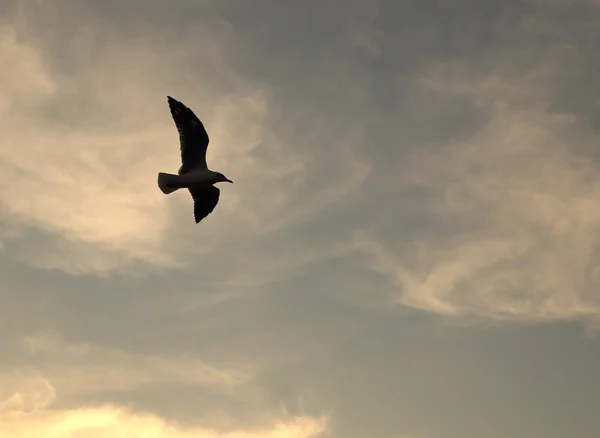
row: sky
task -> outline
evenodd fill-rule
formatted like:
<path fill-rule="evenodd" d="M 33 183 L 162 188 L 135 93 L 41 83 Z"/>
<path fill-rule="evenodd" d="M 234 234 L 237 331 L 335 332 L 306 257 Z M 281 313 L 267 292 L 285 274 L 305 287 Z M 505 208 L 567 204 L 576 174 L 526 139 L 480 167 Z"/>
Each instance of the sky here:
<path fill-rule="evenodd" d="M 597 50 L 600 40 L 600 2 L 596 0 L 305 0 L 102 0 L 1 0 L 0 13 L 0 438 L 595 438 L 600 436 L 600 179 L 600 86 Z M 235 182 L 221 187 L 220 205 L 198 225 L 194 224 L 191 197 L 182 190 L 165 197 L 155 184 L 158 171 L 175 173 L 180 166 L 179 139 L 165 99 L 168 94 L 185 103 L 202 119 L 211 138 L 207 163 Z"/>

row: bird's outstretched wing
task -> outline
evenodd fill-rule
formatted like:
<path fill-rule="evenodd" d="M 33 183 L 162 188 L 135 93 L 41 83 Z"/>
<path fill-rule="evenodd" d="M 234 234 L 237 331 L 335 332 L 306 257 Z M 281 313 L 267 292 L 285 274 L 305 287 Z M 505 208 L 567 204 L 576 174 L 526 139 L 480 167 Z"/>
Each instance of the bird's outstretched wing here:
<path fill-rule="evenodd" d="M 217 187 L 211 186 L 198 188 L 190 188 L 189 190 L 192 196 L 194 203 L 194 214 L 195 222 L 198 223 L 212 212 L 216 206 L 219 200 L 220 191 Z"/>
<path fill-rule="evenodd" d="M 206 154 L 209 142 L 209 137 L 202 122 L 198 118 L 193 111 L 183 104 L 170 96 L 167 96 L 170 111 L 176 126 L 179 133 L 182 165 L 179 171 L 180 175 L 188 172 L 192 169 L 207 169 Z"/>

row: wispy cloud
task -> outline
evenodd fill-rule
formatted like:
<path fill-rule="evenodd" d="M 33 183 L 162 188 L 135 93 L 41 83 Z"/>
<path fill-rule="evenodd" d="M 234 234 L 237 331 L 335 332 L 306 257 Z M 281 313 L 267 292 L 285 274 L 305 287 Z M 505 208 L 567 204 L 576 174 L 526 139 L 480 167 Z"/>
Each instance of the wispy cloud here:
<path fill-rule="evenodd" d="M 84 343 L 70 344 L 63 342 L 58 333 L 50 331 L 35 334 L 26 338 L 22 348 L 28 363 L 37 364 L 35 368 L 43 372 L 47 377 L 60 386 L 63 393 L 73 392 L 122 390 L 135 389 L 145 385 L 171 381 L 226 391 L 249 382 L 252 376 L 251 369 L 242 370 L 242 366 L 238 363 L 237 370 L 222 369 L 192 357 L 172 357 L 166 358 L 158 356 L 132 355 L 112 348 L 96 346 Z M 251 368 L 248 364 L 245 368 Z"/>
<path fill-rule="evenodd" d="M 551 109 L 552 94 L 558 67 L 569 54 L 569 47 L 537 57 L 521 68 L 512 63 L 520 54 L 508 58 L 501 51 L 477 60 L 457 61 L 430 66 L 415 84 L 415 92 L 436 99 L 466 99 L 486 117 L 482 126 L 463 138 L 446 141 L 439 147 L 414 151 L 401 168 L 401 185 L 427 189 L 431 195 L 413 213 L 438 218 L 446 223 L 447 233 L 427 232 L 404 241 L 411 251 L 397 252 L 395 243 L 357 233 L 357 245 L 370 256 L 373 268 L 388 275 L 400 290 L 398 303 L 454 317 L 482 317 L 502 320 L 543 321 L 576 319 L 595 320 L 599 317 L 600 303 L 591 292 L 597 283 L 597 250 L 600 228 L 600 209 L 597 205 L 600 187 L 595 160 L 581 147 L 598 141 L 597 134 L 572 114 Z"/>
<path fill-rule="evenodd" d="M 70 62 L 77 70 L 51 64 L 49 56 L 26 30 L 3 25 L 0 31 L 2 58 L 7 60 L 2 83 L 2 182 L 5 188 L 1 201 L 5 222 L 24 228 L 35 229 L 53 237 L 53 251 L 27 251 L 16 256 L 39 267 L 62 269 L 72 273 L 95 271 L 100 273 L 120 268 L 132 262 L 141 261 L 157 267 L 177 267 L 182 259 L 176 247 L 168 251 L 167 227 L 172 223 L 166 198 L 155 190 L 156 171 L 169 166 L 177 168 L 178 140 L 164 102 L 165 76 L 168 66 L 177 56 L 156 45 L 150 52 L 151 43 L 125 45 L 110 39 L 99 43 L 96 32 L 80 28 L 75 30 L 82 46 L 74 48 Z M 253 114 L 264 110 L 260 95 L 254 92 L 235 91 L 230 95 L 208 97 L 213 107 L 208 114 L 197 105 L 209 123 L 215 144 L 225 141 L 234 156 L 242 154 L 257 140 L 257 132 L 252 132 Z M 213 162 L 217 165 L 227 159 L 216 147 Z M 205 83 L 203 95 L 210 96 L 210 83 Z M 236 124 L 245 135 L 236 137 Z M 143 84 L 135 78 L 144 75 Z M 22 20 L 36 20 L 26 15 Z M 87 103 L 77 96 L 87 96 Z"/>
<path fill-rule="evenodd" d="M 194 60 L 188 60 L 181 44 L 175 50 L 142 27 L 139 39 L 123 40 L 115 29 L 109 29 L 107 38 L 100 38 L 99 30 L 90 25 L 73 28 L 79 42 L 66 53 L 53 53 L 30 35 L 31 23 L 36 23 L 46 6 L 30 7 L 18 19 L 19 27 L 3 25 L 3 57 L 14 57 L 3 73 L 12 80 L 3 82 L 5 101 L 2 124 L 4 139 L 2 147 L 4 191 L 0 199 L 4 214 L 4 246 L 11 242 L 11 256 L 40 268 L 60 269 L 72 274 L 103 273 L 135 267 L 140 261 L 156 268 L 182 268 L 195 256 L 200 256 L 240 238 L 248 239 L 275 232 L 324 210 L 331 203 L 358 188 L 368 174 L 370 165 L 356 157 L 356 146 L 367 141 L 366 123 L 336 117 L 325 123 L 314 103 L 296 102 L 283 124 L 277 114 L 283 102 L 276 98 L 277 91 L 264 83 L 243 79 L 222 55 L 243 40 L 222 37 L 232 29 L 199 29 L 186 44 L 194 44 Z M 200 227 L 192 227 L 190 198 L 181 193 L 167 198 L 156 190 L 156 173 L 179 168 L 178 138 L 163 99 L 167 93 L 180 97 L 202 117 L 210 132 L 209 162 L 214 169 L 221 169 L 237 183 L 221 198 L 217 218 Z M 344 65 L 326 59 L 319 67 L 324 94 L 352 86 Z M 38 241 L 23 242 L 17 229 L 39 232 Z M 202 235 L 203 245 L 190 245 L 188 232 Z M 346 97 L 358 104 L 366 98 L 360 92 Z M 64 66 L 49 56 L 64 57 Z"/>

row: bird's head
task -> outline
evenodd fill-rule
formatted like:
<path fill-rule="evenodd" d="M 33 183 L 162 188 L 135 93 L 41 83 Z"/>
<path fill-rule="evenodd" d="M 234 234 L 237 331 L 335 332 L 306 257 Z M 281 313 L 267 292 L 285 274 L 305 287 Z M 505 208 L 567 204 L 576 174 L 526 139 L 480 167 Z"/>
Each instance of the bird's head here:
<path fill-rule="evenodd" d="M 221 173 L 217 172 L 214 173 L 215 183 L 222 182 L 226 182 L 233 183 L 231 180 L 226 177 Z"/>

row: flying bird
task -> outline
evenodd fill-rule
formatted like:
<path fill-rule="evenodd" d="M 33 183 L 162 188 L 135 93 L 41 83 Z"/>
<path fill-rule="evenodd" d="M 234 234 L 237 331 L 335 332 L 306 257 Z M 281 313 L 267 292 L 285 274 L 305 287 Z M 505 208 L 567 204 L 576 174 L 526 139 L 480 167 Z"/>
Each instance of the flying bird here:
<path fill-rule="evenodd" d="M 172 97 L 167 96 L 170 111 L 179 134 L 181 156 L 182 164 L 177 175 L 163 172 L 158 172 L 158 185 L 163 194 L 170 194 L 180 189 L 187 188 L 192 196 L 194 204 L 194 217 L 196 224 L 210 214 L 214 209 L 219 201 L 220 191 L 214 184 L 221 182 L 233 183 L 221 173 L 207 169 L 206 154 L 209 142 L 209 137 L 202 123 L 190 108 Z"/>

